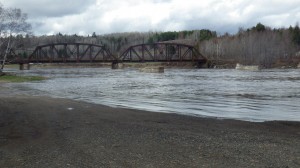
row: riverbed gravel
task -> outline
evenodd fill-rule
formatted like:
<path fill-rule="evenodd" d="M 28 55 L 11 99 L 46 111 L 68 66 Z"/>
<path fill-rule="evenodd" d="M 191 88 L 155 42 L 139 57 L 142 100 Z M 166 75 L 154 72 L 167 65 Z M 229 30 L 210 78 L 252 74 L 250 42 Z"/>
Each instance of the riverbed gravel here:
<path fill-rule="evenodd" d="M 160 113 L 110 107 L 65 99 L 57 99 L 45 97 L 17 96 L 6 97 L 2 95 L 0 101 L 0 168 L 13 168 L 68 167 L 144 167 L 148 168 L 155 167 L 272 167 L 286 167 L 295 168 L 300 167 L 300 123 L 284 121 L 262 122 L 257 123 L 253 122 L 187 116 L 181 115 Z"/>

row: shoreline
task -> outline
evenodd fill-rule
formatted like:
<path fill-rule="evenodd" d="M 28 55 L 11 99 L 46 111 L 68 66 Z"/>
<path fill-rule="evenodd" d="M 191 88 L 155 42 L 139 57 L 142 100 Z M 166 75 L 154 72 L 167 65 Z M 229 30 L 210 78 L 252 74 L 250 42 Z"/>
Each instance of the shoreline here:
<path fill-rule="evenodd" d="M 284 121 L 252 122 L 224 119 L 196 117 L 177 114 L 163 113 L 111 107 L 79 101 L 46 97 L 26 96 L 10 96 L 3 99 L 5 95 L 1 95 L 0 104 L 0 167 L 134 167 L 300 167 L 300 122 Z"/>
<path fill-rule="evenodd" d="M 168 69 L 176 68 L 181 69 L 236 69 L 236 64 L 238 63 L 237 61 L 233 61 L 225 62 L 222 60 L 217 61 L 215 60 L 210 60 L 207 67 L 205 66 L 198 67 L 193 64 L 195 63 L 179 63 L 181 62 L 176 63 L 168 62 L 159 62 L 155 63 L 151 62 L 145 63 L 124 63 L 123 69 L 124 68 L 142 68 L 154 66 L 162 66 Z M 31 69 L 56 68 L 111 68 L 111 63 L 42 63 L 44 64 L 34 63 L 36 64 L 31 64 Z M 279 63 L 270 67 L 263 67 L 259 65 L 255 64 L 249 66 L 259 66 L 259 70 L 285 69 L 300 69 L 300 63 L 296 64 L 296 63 L 289 64 L 285 63 Z M 4 67 L 14 69 L 19 69 L 19 65 L 17 64 L 9 64 Z"/>
<path fill-rule="evenodd" d="M 136 110 L 145 112 L 156 113 L 172 114 L 186 116 L 199 118 L 203 118 L 219 120 L 234 120 L 241 121 L 258 123 L 267 122 L 300 122 L 300 121 L 296 120 L 281 120 L 261 119 L 241 118 L 222 117 L 220 116 L 209 116 L 200 114 L 190 113 L 184 113 L 176 111 L 168 111 L 164 110 L 158 111 L 154 111 L 147 109 L 139 108 L 130 106 L 118 105 L 114 104 L 96 103 L 92 101 L 82 100 L 63 97 L 50 96 L 40 95 L 30 95 L 26 93 L 25 94 L 21 93 L 21 94 L 16 93 L 12 93 L 12 92 L 16 92 L 10 88 L 12 86 L 0 86 L 0 97 L 1 99 L 1 94 L 5 95 L 9 97 L 16 97 L 20 96 L 27 97 L 46 97 L 54 99 L 66 99 L 75 101 L 79 102 L 83 102 L 102 106 L 106 106 L 110 108 L 114 108 L 132 110 Z M 2 84 L 7 84 L 12 83 L 14 82 L 2 82 Z M 1 85 L 1 80 L 0 83 Z"/>

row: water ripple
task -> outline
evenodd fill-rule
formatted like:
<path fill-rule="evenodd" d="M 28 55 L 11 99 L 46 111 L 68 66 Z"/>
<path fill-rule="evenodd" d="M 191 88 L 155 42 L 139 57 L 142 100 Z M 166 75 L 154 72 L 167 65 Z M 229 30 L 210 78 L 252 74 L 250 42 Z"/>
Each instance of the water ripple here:
<path fill-rule="evenodd" d="M 25 94 L 42 95 L 50 95 L 54 97 L 62 97 L 102 104 L 113 106 L 117 106 L 162 112 L 170 112 L 190 115 L 238 119 L 243 120 L 257 121 L 276 120 L 287 120 L 300 121 L 300 70 L 279 70 L 249 71 L 223 70 L 199 69 L 166 69 L 164 74 L 155 74 L 139 72 L 135 69 L 113 70 L 106 68 L 87 68 L 83 69 L 45 69 L 33 70 L 24 72 L 20 71 L 16 72 L 25 75 L 43 75 L 51 78 L 43 82 L 16 84 L 11 84 L 16 90 Z"/>

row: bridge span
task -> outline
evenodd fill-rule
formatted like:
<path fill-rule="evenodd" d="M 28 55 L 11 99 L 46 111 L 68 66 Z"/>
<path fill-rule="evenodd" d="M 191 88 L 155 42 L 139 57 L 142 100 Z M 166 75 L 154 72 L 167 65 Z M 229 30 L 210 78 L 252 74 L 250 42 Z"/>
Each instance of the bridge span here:
<path fill-rule="evenodd" d="M 13 62 L 21 64 L 36 63 L 85 63 L 87 62 L 92 63 L 107 62 L 111 63 L 134 62 L 194 62 L 200 64 L 206 63 L 207 59 L 194 47 L 190 45 L 182 44 L 178 43 L 162 42 L 157 43 L 149 44 L 142 44 L 134 45 L 129 47 L 118 56 L 111 53 L 107 46 L 87 43 L 54 43 L 42 45 L 37 46 L 33 51 L 28 57 L 27 59 L 15 59 Z"/>
<path fill-rule="evenodd" d="M 120 55 L 119 60 L 123 62 L 200 62 L 206 62 L 206 58 L 195 48 L 193 46 L 182 44 L 176 43 L 160 42 L 162 43 L 146 44 L 140 44 L 132 46 L 131 46 L 127 49 Z"/>
<path fill-rule="evenodd" d="M 53 44 L 49 44 L 41 45 L 37 46 L 26 62 L 31 63 L 57 63 L 78 62 L 76 63 L 83 62 L 111 62 L 118 59 L 118 58 L 111 54 L 111 52 L 105 46 L 101 45 L 85 43 L 51 43 Z"/>

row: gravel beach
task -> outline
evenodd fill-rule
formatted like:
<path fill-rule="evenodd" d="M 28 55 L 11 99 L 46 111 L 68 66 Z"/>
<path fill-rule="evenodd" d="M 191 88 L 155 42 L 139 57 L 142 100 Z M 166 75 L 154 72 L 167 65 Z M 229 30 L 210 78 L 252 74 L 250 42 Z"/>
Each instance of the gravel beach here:
<path fill-rule="evenodd" d="M 196 117 L 143 111 L 137 110 L 116 108 L 65 99 L 57 99 L 45 97 L 17 96 L 10 96 L 0 95 L 0 168 L 18 167 L 22 168 L 59 167 L 170 167 L 282 167 L 300 167 L 300 122 L 292 122 L 280 121 L 255 123 L 251 122 Z"/>

